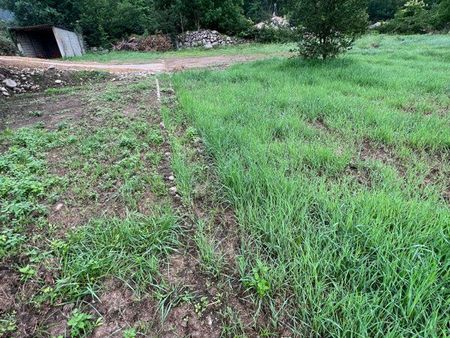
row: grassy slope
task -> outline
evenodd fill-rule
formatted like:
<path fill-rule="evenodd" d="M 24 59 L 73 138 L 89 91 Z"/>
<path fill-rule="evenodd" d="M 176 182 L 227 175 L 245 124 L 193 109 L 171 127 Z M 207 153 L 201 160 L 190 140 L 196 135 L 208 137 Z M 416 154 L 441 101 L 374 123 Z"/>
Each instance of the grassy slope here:
<path fill-rule="evenodd" d="M 450 146 L 450 65 L 449 36 L 368 36 L 358 42 L 355 50 L 340 59 L 324 63 L 315 63 L 298 60 L 276 59 L 235 66 L 223 72 L 194 71 L 175 75 L 174 80 L 182 106 L 193 123 L 201 132 L 215 161 L 228 199 L 234 204 L 244 235 L 238 261 L 244 284 L 255 291 L 277 319 L 278 311 L 287 313 L 291 323 L 299 333 L 323 336 L 445 336 L 450 318 L 450 252 L 449 239 L 450 207 L 444 197 L 448 192 L 450 165 L 448 153 Z"/>
<path fill-rule="evenodd" d="M 83 61 L 107 63 L 116 63 L 120 64 L 129 63 L 143 63 L 162 58 L 189 57 L 217 56 L 226 55 L 234 55 L 275 54 L 286 53 L 295 46 L 291 44 L 282 45 L 280 44 L 245 44 L 241 45 L 217 48 L 209 50 L 198 48 L 183 49 L 178 51 L 162 52 L 128 52 L 124 51 L 120 52 L 114 51 L 105 54 L 89 53 L 81 57 L 70 58 L 70 61 Z"/>

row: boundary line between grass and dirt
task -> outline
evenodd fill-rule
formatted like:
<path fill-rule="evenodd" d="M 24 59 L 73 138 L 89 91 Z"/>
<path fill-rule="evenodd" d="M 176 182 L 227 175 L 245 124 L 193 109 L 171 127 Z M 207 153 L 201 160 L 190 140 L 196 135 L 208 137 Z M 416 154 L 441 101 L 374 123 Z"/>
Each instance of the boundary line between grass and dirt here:
<path fill-rule="evenodd" d="M 195 295 L 190 304 L 177 303 L 166 319 L 169 323 L 180 324 L 179 316 L 189 318 L 187 328 L 177 327 L 185 336 L 198 333 L 202 336 L 218 337 L 223 336 L 258 336 L 261 331 L 271 326 L 265 319 L 265 312 L 243 287 L 237 265 L 240 243 L 239 229 L 233 209 L 216 194 L 218 182 L 201 138 L 179 110 L 176 97 L 168 76 L 164 76 L 164 84 L 156 78 L 156 87 L 160 97 L 160 127 L 166 144 L 170 149 L 170 156 L 165 156 L 160 172 L 164 175 L 175 209 L 184 225 L 180 240 L 181 244 L 179 252 L 170 257 L 166 278 L 173 283 L 172 287 L 179 285 Z M 189 326 L 191 320 L 200 324 L 202 329 Z M 166 177 L 173 174 L 172 180 Z"/>

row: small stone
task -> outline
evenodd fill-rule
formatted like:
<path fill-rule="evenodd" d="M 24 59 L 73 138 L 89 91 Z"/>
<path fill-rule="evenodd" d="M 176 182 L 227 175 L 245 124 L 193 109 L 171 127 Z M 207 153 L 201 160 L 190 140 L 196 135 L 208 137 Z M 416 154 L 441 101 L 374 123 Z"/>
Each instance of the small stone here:
<path fill-rule="evenodd" d="M 68 304 L 64 305 L 62 309 L 63 313 L 68 314 L 71 312 L 74 307 L 74 304 Z"/>
<path fill-rule="evenodd" d="M 188 325 L 189 318 L 188 317 L 184 318 L 181 322 L 181 326 L 186 328 Z"/>
<path fill-rule="evenodd" d="M 175 179 L 176 178 L 172 175 L 171 174 L 168 178 L 169 181 L 174 181 Z"/>
<path fill-rule="evenodd" d="M 165 125 L 162 121 L 160 124 L 160 128 L 165 129 Z"/>
<path fill-rule="evenodd" d="M 12 89 L 16 87 L 17 87 L 17 83 L 14 80 L 10 79 L 5 79 L 4 81 L 3 79 L 3 84 L 7 87 Z"/>
<path fill-rule="evenodd" d="M 177 188 L 175 187 L 171 187 L 169 190 L 170 194 L 172 195 L 176 195 L 177 193 Z"/>
<path fill-rule="evenodd" d="M 55 65 L 50 65 L 48 68 L 48 70 L 52 70 L 56 68 Z"/>
<path fill-rule="evenodd" d="M 11 95 L 7 92 L 2 92 L 3 95 L 8 97 L 9 96 Z"/>
<path fill-rule="evenodd" d="M 55 84 L 62 84 L 62 80 L 58 80 L 60 79 L 56 80 L 55 79 Z"/>
<path fill-rule="evenodd" d="M 64 205 L 63 203 L 58 203 L 55 208 L 55 211 L 60 211 Z"/>
<path fill-rule="evenodd" d="M 166 157 L 170 157 L 171 155 L 171 153 L 169 152 L 165 152 L 164 154 Z"/>

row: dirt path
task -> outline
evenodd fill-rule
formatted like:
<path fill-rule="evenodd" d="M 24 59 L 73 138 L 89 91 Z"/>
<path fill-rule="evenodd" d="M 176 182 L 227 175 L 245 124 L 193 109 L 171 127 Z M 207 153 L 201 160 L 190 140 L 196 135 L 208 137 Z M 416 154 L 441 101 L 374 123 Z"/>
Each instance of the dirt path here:
<path fill-rule="evenodd" d="M 61 61 L 45 59 L 41 59 L 22 57 L 14 57 L 0 56 L 0 66 L 13 66 L 25 68 L 47 68 L 51 66 L 59 69 L 72 70 L 94 70 L 107 71 L 113 73 L 127 73 L 142 72 L 152 74 L 176 71 L 186 69 L 212 67 L 225 66 L 235 63 L 244 62 L 261 59 L 269 57 L 268 55 L 257 54 L 257 55 L 218 56 L 202 57 L 184 57 L 161 59 L 157 59 L 145 64 L 111 64 L 91 62 L 79 62 Z"/>

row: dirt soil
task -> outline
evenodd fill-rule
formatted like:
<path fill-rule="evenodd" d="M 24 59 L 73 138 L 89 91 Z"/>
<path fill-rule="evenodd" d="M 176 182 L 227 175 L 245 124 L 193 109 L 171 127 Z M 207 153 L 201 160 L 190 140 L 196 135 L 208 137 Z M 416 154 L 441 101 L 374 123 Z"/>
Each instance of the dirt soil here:
<path fill-rule="evenodd" d="M 12 66 L 26 68 L 47 68 L 54 65 L 57 69 L 74 70 L 90 70 L 105 71 L 113 73 L 133 73 L 138 72 L 154 74 L 166 72 L 172 72 L 187 69 L 214 67 L 221 67 L 230 65 L 236 63 L 252 61 L 269 57 L 269 55 L 257 54 L 255 55 L 240 55 L 234 56 L 230 55 L 224 56 L 192 57 L 179 57 L 163 59 L 159 59 L 143 64 L 136 63 L 132 64 L 107 64 L 92 62 L 79 62 L 61 61 L 23 57 L 14 57 L 0 56 L 0 67 L 5 67 Z"/>

